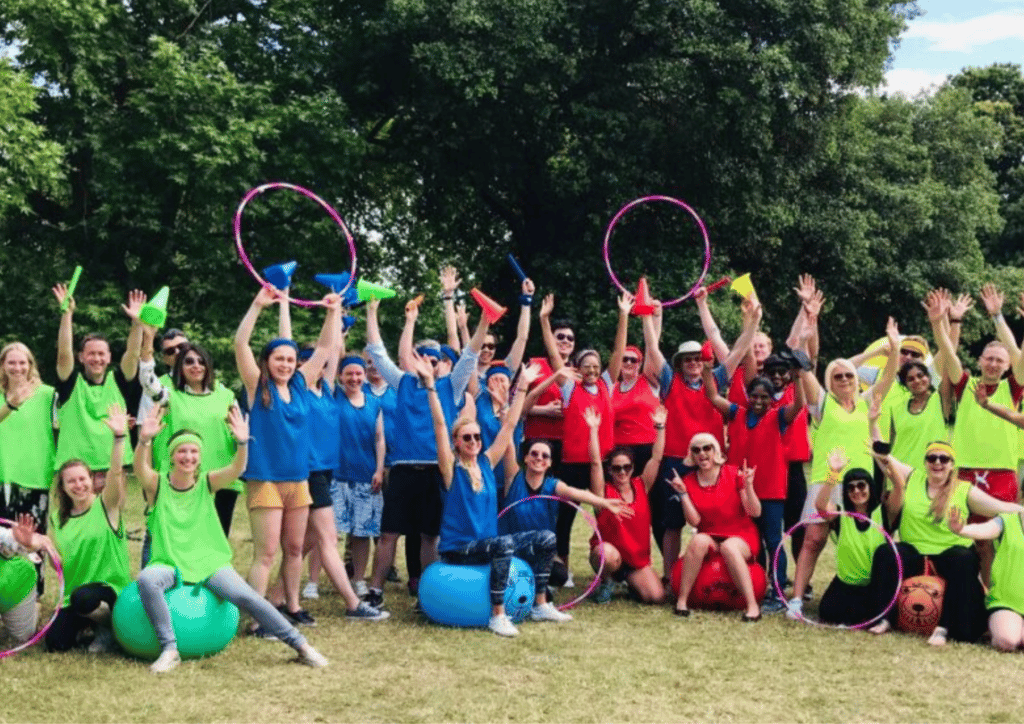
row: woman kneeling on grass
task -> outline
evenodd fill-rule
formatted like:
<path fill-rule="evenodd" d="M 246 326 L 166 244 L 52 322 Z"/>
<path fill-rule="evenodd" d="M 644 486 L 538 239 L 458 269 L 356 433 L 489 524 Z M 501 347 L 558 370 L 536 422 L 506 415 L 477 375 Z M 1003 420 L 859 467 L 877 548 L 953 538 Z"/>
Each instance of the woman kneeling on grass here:
<path fill-rule="evenodd" d="M 666 409 L 662 406 L 651 414 L 656 434 L 651 456 L 640 476 L 633 477 L 634 459 L 632 451 L 624 446 L 613 449 L 608 456 L 608 473 L 606 477 L 600 454 L 599 432 L 602 416 L 593 408 L 588 408 L 582 413 L 590 431 L 591 493 L 624 503 L 633 514 L 628 516 L 618 516 L 605 511 L 597 512 L 597 525 L 603 541 L 605 565 L 601 583 L 591 598 L 598 603 L 610 603 L 615 583 L 625 581 L 642 603 L 661 603 L 665 594 L 661 580 L 652 568 L 650 559 L 651 519 L 648 493 L 656 478 L 664 450 Z M 591 539 L 590 561 L 593 568 L 598 569 L 602 551 L 598 549 L 598 540 L 595 534 Z"/>
<path fill-rule="evenodd" d="M 439 552 L 444 563 L 460 565 L 490 563 L 490 593 L 492 612 L 488 628 L 499 636 L 517 637 L 518 630 L 504 612 L 504 598 L 511 558 L 516 556 L 526 561 L 534 572 L 536 597 L 531 614 L 531 620 L 563 622 L 571 620 L 571 616 L 561 612 L 547 600 L 546 588 L 556 548 L 555 535 L 550 531 L 528 531 L 499 537 L 497 521 L 497 488 L 494 476 L 494 467 L 505 453 L 510 443 L 514 426 L 521 416 L 527 387 L 539 377 L 540 369 L 536 366 L 523 368 L 514 400 L 492 445 L 482 451 L 481 434 L 471 397 L 467 395 L 467 407 L 453 425 L 450 438 L 440 401 L 435 389 L 433 370 L 425 358 L 415 355 L 410 361 L 427 391 L 434 427 L 439 467 L 444 487 Z"/>
<path fill-rule="evenodd" d="M 227 422 L 238 448 L 228 467 L 208 472 L 201 471 L 202 442 L 198 435 L 188 430 L 180 430 L 169 440 L 170 473 L 153 471 L 151 460 L 152 441 L 162 428 L 162 410 L 156 407 L 142 424 L 134 464 L 134 470 L 153 509 L 147 524 L 153 537 L 151 561 L 138 578 L 140 598 L 162 648 L 162 653 L 150 668 L 155 674 L 170 671 L 181 662 L 164 592 L 175 585 L 177 571 L 187 583 L 200 583 L 221 598 L 231 602 L 254 617 L 264 629 L 296 650 L 301 663 L 314 667 L 324 667 L 329 663 L 270 603 L 249 586 L 231 566 L 232 551 L 220 523 L 214 502 L 215 493 L 238 477 L 247 464 L 248 423 L 236 406 L 229 410 Z"/>

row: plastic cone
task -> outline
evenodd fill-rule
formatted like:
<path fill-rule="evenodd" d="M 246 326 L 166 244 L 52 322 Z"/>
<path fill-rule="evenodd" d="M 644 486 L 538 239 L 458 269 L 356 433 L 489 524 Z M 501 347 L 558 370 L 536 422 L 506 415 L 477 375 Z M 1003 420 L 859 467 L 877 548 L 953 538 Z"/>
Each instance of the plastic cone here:
<path fill-rule="evenodd" d="M 169 288 L 165 286 L 160 288 L 151 300 L 144 304 L 140 312 L 140 317 L 143 323 L 160 329 L 165 324 L 167 316 L 167 307 L 169 295 Z"/>
<path fill-rule="evenodd" d="M 283 290 L 290 287 L 292 276 L 297 268 L 297 262 L 293 261 L 286 262 L 266 267 L 262 273 L 265 280 L 279 290 Z"/>
<path fill-rule="evenodd" d="M 490 325 L 495 324 L 507 311 L 506 307 L 502 306 L 492 299 L 476 288 L 469 290 L 472 297 L 481 308 Z"/>
<path fill-rule="evenodd" d="M 350 286 L 351 275 L 347 272 L 343 272 L 338 274 L 323 273 L 314 275 L 314 280 L 318 283 L 328 288 L 334 293 L 340 294 L 344 290 Z"/>
<path fill-rule="evenodd" d="M 358 300 L 364 302 L 373 299 L 384 299 L 396 297 L 396 292 L 393 290 L 380 285 L 365 281 L 364 279 L 359 279 L 356 286 Z"/>
<path fill-rule="evenodd" d="M 359 293 L 357 289 L 357 285 L 351 285 L 344 293 L 342 297 L 342 304 L 345 309 L 352 309 L 364 305 L 366 301 L 361 301 L 359 297 Z"/>
<path fill-rule="evenodd" d="M 636 316 L 648 316 L 653 314 L 655 309 L 646 278 L 642 276 L 639 281 L 631 313 Z"/>
<path fill-rule="evenodd" d="M 756 301 L 757 297 L 750 277 L 750 273 L 746 273 L 741 276 L 736 278 L 732 283 L 730 288 L 741 297 L 752 301 Z"/>

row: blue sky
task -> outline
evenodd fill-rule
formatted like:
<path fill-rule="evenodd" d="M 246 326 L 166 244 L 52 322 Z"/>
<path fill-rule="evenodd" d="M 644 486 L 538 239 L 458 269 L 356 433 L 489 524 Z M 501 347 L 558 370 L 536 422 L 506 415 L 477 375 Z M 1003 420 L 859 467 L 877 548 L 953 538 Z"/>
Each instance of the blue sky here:
<path fill-rule="evenodd" d="M 1024 0 L 917 0 L 923 14 L 910 22 L 892 59 L 892 66 L 887 73 L 888 89 L 892 92 L 902 92 L 912 95 L 944 81 L 947 76 L 956 73 L 965 66 L 986 66 L 997 62 L 1024 63 Z"/>

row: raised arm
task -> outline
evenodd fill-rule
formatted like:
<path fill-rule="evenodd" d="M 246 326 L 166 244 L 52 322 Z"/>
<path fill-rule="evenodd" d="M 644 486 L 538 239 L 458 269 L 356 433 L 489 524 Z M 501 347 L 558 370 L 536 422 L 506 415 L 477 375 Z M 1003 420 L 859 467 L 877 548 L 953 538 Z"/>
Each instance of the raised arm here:
<path fill-rule="evenodd" d="M 431 413 L 435 437 L 438 464 L 445 489 L 449 489 L 453 479 L 455 458 L 449 439 L 450 433 L 439 398 L 436 388 L 431 365 L 427 360 L 414 352 L 409 361 L 427 392 L 428 402 Z"/>
<path fill-rule="evenodd" d="M 169 392 L 161 382 L 155 373 L 155 364 L 153 350 L 157 330 L 154 326 L 144 324 L 139 363 L 139 380 L 145 394 L 152 400 L 158 404 L 164 404 L 169 396 Z"/>
<path fill-rule="evenodd" d="M 889 353 L 886 364 L 877 382 L 862 394 L 867 399 L 871 399 L 871 396 L 876 394 L 884 399 L 896 379 L 900 345 L 900 338 L 898 326 L 893 318 L 889 317 L 887 321 L 886 333 L 889 344 Z"/>
<path fill-rule="evenodd" d="M 278 328 L 277 337 L 284 339 L 293 340 L 293 333 L 291 315 L 291 304 L 283 300 L 279 305 L 278 316 Z M 290 292 L 290 288 L 287 287 L 279 291 L 284 298 L 287 298 Z"/>
<path fill-rule="evenodd" d="M 732 410 L 732 403 L 720 394 L 709 362 L 704 362 L 702 369 L 702 378 L 705 395 L 722 416 L 723 418 L 728 419 Z"/>
<path fill-rule="evenodd" d="M 127 496 L 126 478 L 123 468 L 123 458 L 128 425 L 128 416 L 124 408 L 115 402 L 109 406 L 104 422 L 113 433 L 110 463 L 105 487 L 101 494 L 109 517 L 116 512 L 118 517 L 126 502 Z"/>
<path fill-rule="evenodd" d="M 963 374 L 963 368 L 949 335 L 948 325 L 943 324 L 948 312 L 945 301 L 940 293 L 936 290 L 932 290 L 926 296 L 922 304 L 928 315 L 935 341 L 939 351 L 943 358 L 946 378 L 954 385 L 958 384 Z"/>
<path fill-rule="evenodd" d="M 615 338 L 611 355 L 608 363 L 607 371 L 613 385 L 618 381 L 627 340 L 629 314 L 633 304 L 633 297 L 628 292 L 621 294 L 618 298 L 618 305 L 619 315 Z"/>
<path fill-rule="evenodd" d="M 720 363 L 725 364 L 730 354 L 729 348 L 722 336 L 719 328 L 713 317 L 707 301 L 708 295 L 707 289 L 702 286 L 694 293 L 693 298 L 696 303 L 703 331 L 707 339 L 711 342 L 716 360 Z"/>
<path fill-rule="evenodd" d="M 70 377 L 74 369 L 73 324 L 73 316 L 75 309 L 75 302 L 72 297 L 68 303 L 67 309 L 62 313 L 58 332 L 56 369 L 59 380 L 63 382 Z M 64 301 L 69 295 L 67 288 L 64 284 L 58 283 L 52 290 L 60 306 Z"/>
<path fill-rule="evenodd" d="M 250 432 L 247 416 L 243 415 L 236 403 L 229 407 L 226 422 L 236 443 L 236 451 L 230 463 L 225 467 L 209 473 L 208 480 L 212 491 L 216 492 L 235 481 L 244 472 L 247 462 L 247 455 Z"/>
<path fill-rule="evenodd" d="M 750 348 L 759 326 L 762 314 L 762 308 L 759 303 L 746 300 L 742 303 L 743 311 L 743 328 L 731 351 L 723 363 L 728 377 L 731 378 Z"/>
<path fill-rule="evenodd" d="M 740 495 L 742 504 L 746 513 L 752 518 L 757 518 L 761 516 L 762 508 L 759 500 L 753 487 L 753 482 L 756 472 L 756 465 L 753 469 L 747 466 L 746 460 L 744 460 L 743 466 L 738 470 L 744 482 Z"/>
<path fill-rule="evenodd" d="M 522 414 L 526 391 L 530 384 L 540 376 L 542 370 L 538 364 L 522 368 L 512 403 L 492 444 L 487 448 L 486 454 L 493 468 L 501 460 L 512 441 L 515 428 Z"/>
<path fill-rule="evenodd" d="M 131 321 L 130 331 L 126 343 L 125 351 L 121 358 L 120 367 L 125 380 L 131 380 L 135 378 L 138 372 L 138 366 L 143 335 L 143 326 L 140 316 L 141 310 L 147 299 L 146 295 L 141 290 L 134 290 L 129 293 L 128 305 L 122 305 L 122 309 Z"/>
<path fill-rule="evenodd" d="M 1004 300 L 1004 293 L 993 284 L 987 282 L 982 289 L 981 296 L 987 312 L 993 321 L 997 339 L 1005 345 L 1008 351 L 1010 359 L 1010 365 L 1013 375 L 1018 382 L 1024 380 L 1024 357 L 1018 344 L 1002 313 L 1002 308 Z"/>
<path fill-rule="evenodd" d="M 644 374 L 650 380 L 658 380 L 666 361 L 659 347 L 659 334 L 653 316 L 642 316 L 642 323 L 644 334 L 645 353 Z"/>
<path fill-rule="evenodd" d="M 454 266 L 445 266 L 440 273 L 440 280 L 442 291 L 441 297 L 447 335 L 447 343 L 457 352 L 461 352 L 462 344 L 459 336 L 458 321 L 455 308 L 455 294 L 461 281 Z"/>
<path fill-rule="evenodd" d="M 698 527 L 702 519 L 700 514 L 693 503 L 686 488 L 684 481 L 680 478 L 678 471 L 672 468 L 672 478 L 668 480 L 669 484 L 676 492 L 679 495 L 686 522 L 694 528 Z"/>
<path fill-rule="evenodd" d="M 265 307 L 275 302 L 279 296 L 279 292 L 271 287 L 265 287 L 260 289 L 240 323 L 234 338 L 234 348 L 236 364 L 251 405 L 259 382 L 260 372 L 258 364 L 250 346 L 250 341 L 257 319 Z"/>
<path fill-rule="evenodd" d="M 133 470 L 143 489 L 147 501 L 151 503 L 155 500 L 158 484 L 158 472 L 152 468 L 152 447 L 154 439 L 166 425 L 163 421 L 164 409 L 159 406 L 153 406 L 147 416 L 141 423 L 133 463 Z"/>
<path fill-rule="evenodd" d="M 563 367 L 543 382 L 536 386 L 533 390 L 529 391 L 523 406 L 524 414 L 529 413 L 536 403 L 537 399 L 550 387 L 555 384 L 561 386 L 573 373 L 569 368 Z M 559 402 L 557 399 L 553 402 Z"/>
<path fill-rule="evenodd" d="M 539 314 L 539 319 L 544 343 L 552 369 L 556 372 L 565 365 L 558 350 L 556 341 L 550 323 L 550 316 L 554 308 L 554 295 L 550 293 L 544 297 Z"/>
<path fill-rule="evenodd" d="M 531 308 L 535 288 L 531 279 L 527 278 L 521 283 L 520 308 L 520 315 L 518 323 L 516 336 L 505 359 L 507 367 L 514 370 L 519 368 L 523 360 L 529 335 L 531 320 Z"/>
<path fill-rule="evenodd" d="M 400 336 L 398 350 L 398 365 L 404 371 L 412 371 L 409 361 L 414 351 L 414 345 L 415 325 L 418 318 L 419 306 L 413 299 L 406 303 L 404 310 L 405 320 Z"/>
<path fill-rule="evenodd" d="M 583 413 L 584 419 L 588 427 L 588 452 L 590 460 L 590 491 L 593 495 L 603 498 L 605 485 L 603 466 L 600 450 L 599 430 L 601 422 L 601 415 L 593 407 L 587 407 Z"/>
<path fill-rule="evenodd" d="M 815 508 L 822 517 L 829 520 L 835 517 L 836 507 L 831 501 L 832 492 L 835 486 L 841 483 L 840 472 L 850 463 L 842 447 L 835 447 L 829 454 L 827 459 L 829 470 L 828 474 L 815 500 Z"/>
<path fill-rule="evenodd" d="M 328 361 L 336 355 L 341 336 L 341 295 L 334 293 L 330 293 L 323 298 L 322 303 L 328 310 L 314 351 L 310 359 L 299 367 L 299 372 L 304 376 L 308 389 L 314 389 L 321 378 Z"/>
<path fill-rule="evenodd" d="M 950 508 L 947 518 L 947 524 L 950 530 L 957 535 L 974 540 L 993 540 L 999 537 L 1003 531 L 1003 520 L 997 516 L 987 521 L 973 524 L 967 523 L 959 509 Z"/>
<path fill-rule="evenodd" d="M 641 474 L 646 490 L 650 490 L 656 480 L 662 461 L 665 444 L 665 430 L 667 415 L 667 410 L 662 404 L 651 413 L 652 419 L 656 433 L 656 438 L 652 448 L 652 453 Z"/>
<path fill-rule="evenodd" d="M 799 372 L 797 369 L 791 369 L 789 375 L 789 381 L 792 383 L 794 391 L 794 398 L 793 402 L 785 407 L 783 413 L 783 417 L 787 425 L 792 424 L 799 414 L 801 414 L 806 408 L 806 400 L 804 386 L 800 383 Z"/>

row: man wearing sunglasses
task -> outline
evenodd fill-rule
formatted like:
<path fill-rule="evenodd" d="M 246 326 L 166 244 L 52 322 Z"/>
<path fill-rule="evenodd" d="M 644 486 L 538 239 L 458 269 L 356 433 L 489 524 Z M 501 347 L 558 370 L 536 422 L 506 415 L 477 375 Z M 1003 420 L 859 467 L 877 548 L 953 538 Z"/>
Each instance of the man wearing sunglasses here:
<path fill-rule="evenodd" d="M 979 357 L 980 376 L 973 377 L 962 366 L 947 325 L 933 324 L 939 347 L 946 360 L 945 369 L 947 378 L 954 386 L 954 394 L 958 404 L 953 436 L 957 457 L 959 477 L 1001 501 L 1016 503 L 1019 497 L 1019 487 L 1016 473 L 1018 462 L 1018 430 L 1012 423 L 988 413 L 976 400 L 976 388 L 983 384 L 986 398 L 997 404 L 1018 410 L 1024 393 L 1024 356 L 1002 314 L 1004 294 L 992 284 L 984 284 L 981 297 L 987 312 L 995 325 L 997 340 L 988 343 Z M 976 541 L 981 562 L 983 583 L 989 584 L 994 550 L 990 541 Z M 982 520 L 972 517 L 971 523 Z"/>

